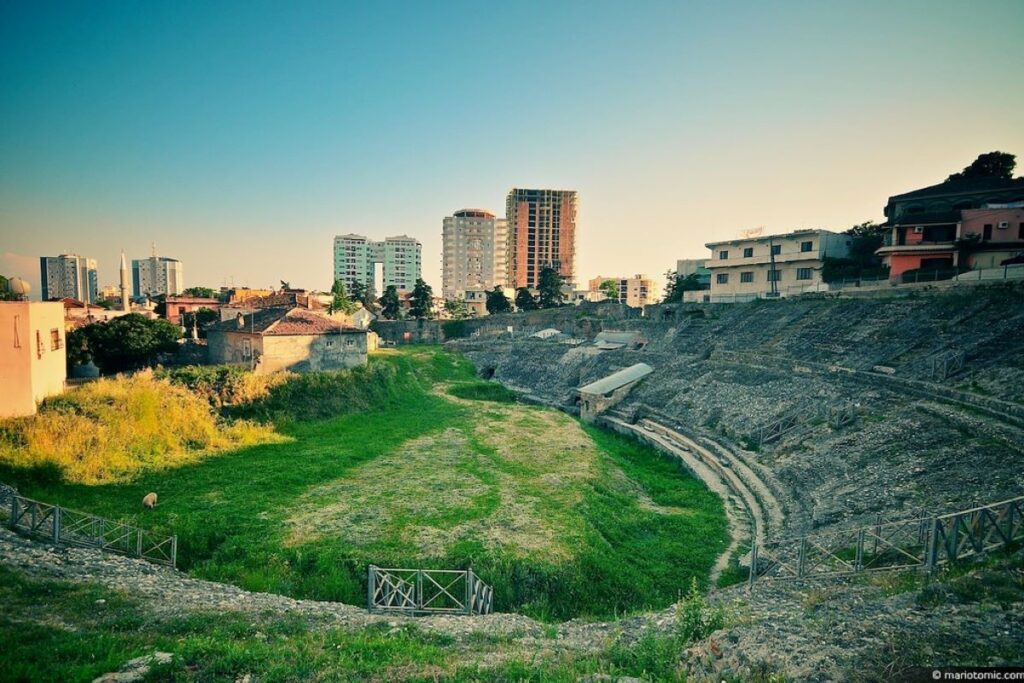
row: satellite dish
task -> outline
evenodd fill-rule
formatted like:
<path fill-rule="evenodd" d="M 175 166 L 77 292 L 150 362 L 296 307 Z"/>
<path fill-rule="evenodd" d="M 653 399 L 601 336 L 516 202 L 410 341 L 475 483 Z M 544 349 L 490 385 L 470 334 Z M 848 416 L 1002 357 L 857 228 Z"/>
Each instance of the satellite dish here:
<path fill-rule="evenodd" d="M 756 228 L 746 229 L 740 231 L 740 236 L 745 239 L 750 238 L 761 236 L 764 232 L 765 228 L 761 226 Z"/>

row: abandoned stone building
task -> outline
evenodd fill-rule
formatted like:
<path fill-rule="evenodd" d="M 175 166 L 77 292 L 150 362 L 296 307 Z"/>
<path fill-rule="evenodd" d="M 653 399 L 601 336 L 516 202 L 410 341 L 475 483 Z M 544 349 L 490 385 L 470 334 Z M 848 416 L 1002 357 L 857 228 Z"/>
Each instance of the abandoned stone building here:
<path fill-rule="evenodd" d="M 368 330 L 349 327 L 325 314 L 299 307 L 282 307 L 258 310 L 248 314 L 239 313 L 234 320 L 225 320 L 208 328 L 209 362 L 217 364 L 245 365 L 260 373 L 269 373 L 281 370 L 300 372 L 344 369 L 367 364 Z"/>

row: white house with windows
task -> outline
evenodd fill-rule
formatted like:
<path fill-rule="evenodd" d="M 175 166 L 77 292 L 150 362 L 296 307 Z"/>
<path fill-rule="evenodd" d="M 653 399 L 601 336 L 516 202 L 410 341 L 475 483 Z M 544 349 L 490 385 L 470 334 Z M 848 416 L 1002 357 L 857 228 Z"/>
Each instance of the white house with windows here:
<path fill-rule="evenodd" d="M 764 235 L 705 244 L 712 252 L 705 265 L 711 272 L 710 301 L 743 300 L 769 296 L 785 296 L 790 293 L 806 291 L 822 283 L 821 271 L 826 257 L 843 258 L 848 257 L 852 236 L 819 229 L 808 229 L 773 235 Z"/>

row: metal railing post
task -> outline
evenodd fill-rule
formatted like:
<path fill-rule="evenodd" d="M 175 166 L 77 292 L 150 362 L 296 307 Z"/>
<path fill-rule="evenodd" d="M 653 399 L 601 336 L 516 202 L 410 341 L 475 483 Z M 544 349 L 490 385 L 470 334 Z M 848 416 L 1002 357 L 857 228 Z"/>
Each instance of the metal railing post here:
<path fill-rule="evenodd" d="M 376 574 L 375 573 L 375 566 L 371 564 L 368 567 L 367 607 L 368 611 L 372 611 L 374 605 L 375 585 Z"/>
<path fill-rule="evenodd" d="M 855 571 L 861 571 L 863 568 L 863 555 L 865 535 L 865 531 L 863 528 L 859 530 L 858 534 L 856 550 Z"/>
<path fill-rule="evenodd" d="M 18 495 L 12 495 L 11 500 L 11 515 L 10 519 L 9 524 L 12 529 L 16 528 L 17 522 L 19 516 Z"/>
<path fill-rule="evenodd" d="M 61 523 L 61 507 L 58 506 L 54 508 L 52 519 L 52 541 L 55 545 L 60 543 Z"/>
<path fill-rule="evenodd" d="M 176 569 L 177 543 L 177 536 L 173 535 L 171 541 L 171 565 L 173 569 Z"/>
<path fill-rule="evenodd" d="M 417 570 L 416 598 L 415 600 L 414 609 L 421 610 L 423 606 L 423 576 L 424 570 Z"/>
<path fill-rule="evenodd" d="M 752 544 L 750 570 L 748 580 L 748 587 L 752 589 L 757 577 L 758 565 L 758 545 L 755 539 Z"/>
<path fill-rule="evenodd" d="M 473 583 L 474 583 L 472 570 L 468 569 L 466 572 L 465 587 L 465 599 L 464 610 L 467 615 L 471 615 L 473 611 Z"/>
<path fill-rule="evenodd" d="M 136 533 L 136 556 L 140 558 L 142 557 L 143 545 L 143 534 L 141 529 L 138 529 Z"/>
<path fill-rule="evenodd" d="M 800 542 L 798 558 L 798 578 L 805 577 L 806 544 L 806 537 L 801 537 Z"/>

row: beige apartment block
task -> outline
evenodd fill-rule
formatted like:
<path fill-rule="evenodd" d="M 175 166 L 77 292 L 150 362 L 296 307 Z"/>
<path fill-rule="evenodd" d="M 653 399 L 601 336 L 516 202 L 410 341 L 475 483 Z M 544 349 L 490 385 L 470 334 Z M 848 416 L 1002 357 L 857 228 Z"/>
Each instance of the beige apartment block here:
<path fill-rule="evenodd" d="M 496 285 L 504 285 L 507 277 L 507 222 L 486 209 L 462 209 L 443 219 L 442 293 L 445 300 L 465 299 L 469 301 L 471 292 L 476 293 L 482 290 L 491 290 Z"/>
<path fill-rule="evenodd" d="M 842 258 L 847 257 L 852 237 L 820 229 L 808 229 L 779 234 L 708 243 L 711 254 L 705 265 L 711 271 L 710 300 L 749 297 L 780 296 L 805 291 L 822 283 L 821 270 L 826 257 Z"/>
<path fill-rule="evenodd" d="M 63 302 L 13 302 L 0 302 L 0 404 L 0 417 L 26 416 L 34 414 L 40 400 L 63 392 L 66 378 L 66 357 Z"/>
<path fill-rule="evenodd" d="M 590 280 L 588 284 L 588 300 L 594 301 L 603 300 L 598 296 L 602 294 L 601 286 L 604 282 L 610 280 L 615 283 L 618 294 L 617 301 L 633 308 L 641 308 L 646 305 L 655 303 L 660 299 L 657 282 L 646 275 L 638 274 L 631 277 L 605 277 L 599 276 Z"/>

